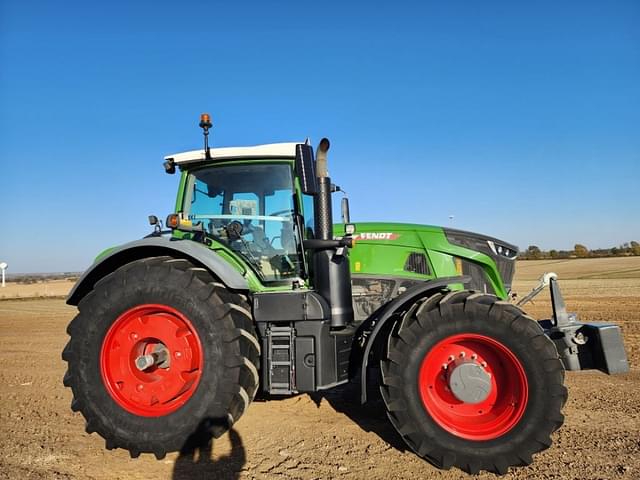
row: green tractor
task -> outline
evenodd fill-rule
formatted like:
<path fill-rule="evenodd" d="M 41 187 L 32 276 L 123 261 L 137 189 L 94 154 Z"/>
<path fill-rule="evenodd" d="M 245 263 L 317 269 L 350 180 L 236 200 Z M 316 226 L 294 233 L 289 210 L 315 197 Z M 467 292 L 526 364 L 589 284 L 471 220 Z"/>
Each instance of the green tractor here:
<path fill-rule="evenodd" d="M 175 210 L 163 223 L 151 215 L 152 233 L 142 239 L 102 252 L 73 288 L 66 302 L 80 311 L 67 328 L 70 339 L 61 357 L 69 364 L 63 383 L 73 391 L 72 409 L 85 415 L 87 433 L 98 432 L 106 441 L 107 449 L 126 448 L 133 457 L 149 452 L 162 459 L 166 453 L 196 446 L 224 433 L 241 417 L 259 390 L 275 396 L 325 390 L 350 382 L 357 386 L 362 404 L 371 400 L 373 384 L 378 386 L 392 424 L 415 453 L 442 469 L 455 466 L 472 474 L 484 470 L 504 474 L 509 467 L 530 464 L 534 454 L 551 446 L 551 434 L 562 425 L 567 391 L 563 383 L 566 370 L 598 369 L 611 374 L 629 370 L 618 326 L 607 324 L 583 324 L 566 311 L 555 277 L 551 274 L 527 299 L 550 283 L 554 315 L 538 322 L 509 300 L 517 247 L 495 238 L 446 228 L 396 223 L 350 223 L 346 197 L 342 203 L 343 224 L 332 224 L 332 193 L 340 190 L 327 176 L 328 140 L 322 139 L 315 153 L 307 141 L 235 148 L 208 148 L 209 117 L 202 115 L 205 149 L 172 155 L 163 163 L 167 173 L 181 172 Z"/>

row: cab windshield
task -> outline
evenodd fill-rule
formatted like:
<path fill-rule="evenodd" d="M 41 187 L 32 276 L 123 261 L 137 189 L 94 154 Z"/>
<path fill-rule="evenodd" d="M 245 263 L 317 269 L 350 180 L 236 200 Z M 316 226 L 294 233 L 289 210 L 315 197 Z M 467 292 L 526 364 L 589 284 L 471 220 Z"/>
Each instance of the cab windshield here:
<path fill-rule="evenodd" d="M 189 173 L 183 212 L 185 216 L 195 224 L 201 222 L 207 234 L 244 257 L 265 283 L 300 277 L 302 268 L 299 252 L 299 240 L 295 226 L 295 193 L 291 165 L 287 163 L 256 163 L 247 164 L 237 163 L 202 168 Z"/>

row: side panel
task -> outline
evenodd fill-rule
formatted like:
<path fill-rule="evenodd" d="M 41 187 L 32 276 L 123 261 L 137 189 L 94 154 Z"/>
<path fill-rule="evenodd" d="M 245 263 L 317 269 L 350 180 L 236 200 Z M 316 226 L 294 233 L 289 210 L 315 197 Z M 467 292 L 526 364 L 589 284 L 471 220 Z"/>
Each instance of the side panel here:
<path fill-rule="evenodd" d="M 263 390 L 272 394 L 287 394 L 322 390 L 348 381 L 350 357 L 354 328 L 346 328 L 339 331 L 331 330 L 330 309 L 324 298 L 314 291 L 296 290 L 287 292 L 257 293 L 253 295 L 252 310 L 262 344 L 261 373 Z"/>
<path fill-rule="evenodd" d="M 411 253 L 424 254 L 424 248 L 417 234 L 412 231 L 399 231 L 388 228 L 374 232 L 360 232 L 354 235 L 355 243 L 349 252 L 352 273 L 366 275 L 388 275 L 396 277 L 419 278 L 426 279 L 433 278 L 432 274 L 417 274 L 404 268 Z M 432 272 L 432 268 L 427 264 L 427 271 Z"/>
<path fill-rule="evenodd" d="M 500 299 L 507 300 L 508 294 L 495 261 L 487 254 L 457 245 L 452 244 L 448 241 L 443 229 L 439 227 L 421 225 L 386 223 L 370 223 L 356 223 L 355 246 L 350 250 L 351 270 L 353 274 L 404 277 L 424 280 L 459 275 L 471 275 L 474 280 L 478 277 L 477 281 L 463 287 L 497 294 Z M 411 268 L 409 257 L 413 255 L 425 255 L 427 268 L 418 272 Z M 343 235 L 344 225 L 334 225 L 334 234 L 338 236 Z M 462 268 L 456 264 L 456 258 L 463 261 Z M 486 284 L 487 288 L 481 288 Z"/>
<path fill-rule="evenodd" d="M 273 394 L 289 394 L 301 392 L 309 392 L 327 389 L 348 381 L 351 349 L 353 341 L 353 329 L 347 329 L 337 332 L 331 331 L 329 320 L 302 320 L 293 322 L 256 322 L 262 344 L 261 373 L 261 384 L 263 391 Z"/>

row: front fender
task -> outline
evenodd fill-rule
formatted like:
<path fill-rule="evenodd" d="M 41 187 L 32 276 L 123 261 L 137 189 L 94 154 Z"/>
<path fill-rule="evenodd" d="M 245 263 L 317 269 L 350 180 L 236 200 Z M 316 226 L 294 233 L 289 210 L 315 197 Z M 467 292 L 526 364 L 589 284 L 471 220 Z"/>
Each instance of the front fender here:
<path fill-rule="evenodd" d="M 377 311 L 363 324 L 374 325 L 374 327 L 366 337 L 366 343 L 358 349 L 361 356 L 360 362 L 361 386 L 361 404 L 366 403 L 367 397 L 367 380 L 368 374 L 367 370 L 370 353 L 378 335 L 388 321 L 398 312 L 405 311 L 419 299 L 433 294 L 446 289 L 448 285 L 468 283 L 471 279 L 469 276 L 456 276 L 431 280 L 421 283 L 410 288 Z"/>
<path fill-rule="evenodd" d="M 194 241 L 163 237 L 147 237 L 117 247 L 95 261 L 84 273 L 76 283 L 66 299 L 67 304 L 77 306 L 81 299 L 92 290 L 93 286 L 102 278 L 127 263 L 144 258 L 167 255 L 177 258 L 183 258 L 193 261 L 196 265 L 204 267 L 209 271 L 230 289 L 237 290 L 248 290 L 249 286 L 245 278 L 227 262 L 216 253 L 205 246 Z"/>

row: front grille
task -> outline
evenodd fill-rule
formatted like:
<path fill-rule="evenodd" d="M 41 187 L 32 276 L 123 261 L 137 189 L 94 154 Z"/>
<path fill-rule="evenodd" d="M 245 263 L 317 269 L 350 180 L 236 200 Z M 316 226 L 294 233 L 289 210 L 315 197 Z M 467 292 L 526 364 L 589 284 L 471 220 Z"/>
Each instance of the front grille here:
<path fill-rule="evenodd" d="M 499 256 L 492 256 L 497 265 L 498 270 L 502 279 L 506 290 L 510 291 L 512 284 L 513 277 L 515 272 L 515 260 L 509 259 L 504 258 Z"/>
<path fill-rule="evenodd" d="M 445 233 L 449 242 L 455 245 L 461 246 L 468 249 L 481 252 L 492 258 L 496 264 L 497 269 L 501 277 L 505 289 L 509 291 L 511 287 L 513 278 L 515 271 L 515 260 L 518 250 L 516 246 L 507 243 L 501 240 L 474 233 L 451 229 L 445 229 Z M 485 278 L 483 271 L 483 278 Z"/>
<path fill-rule="evenodd" d="M 471 276 L 470 282 L 465 283 L 465 288 L 491 294 L 496 294 L 482 266 L 476 263 L 464 259 L 460 259 L 461 261 L 463 275 L 467 275 Z"/>

